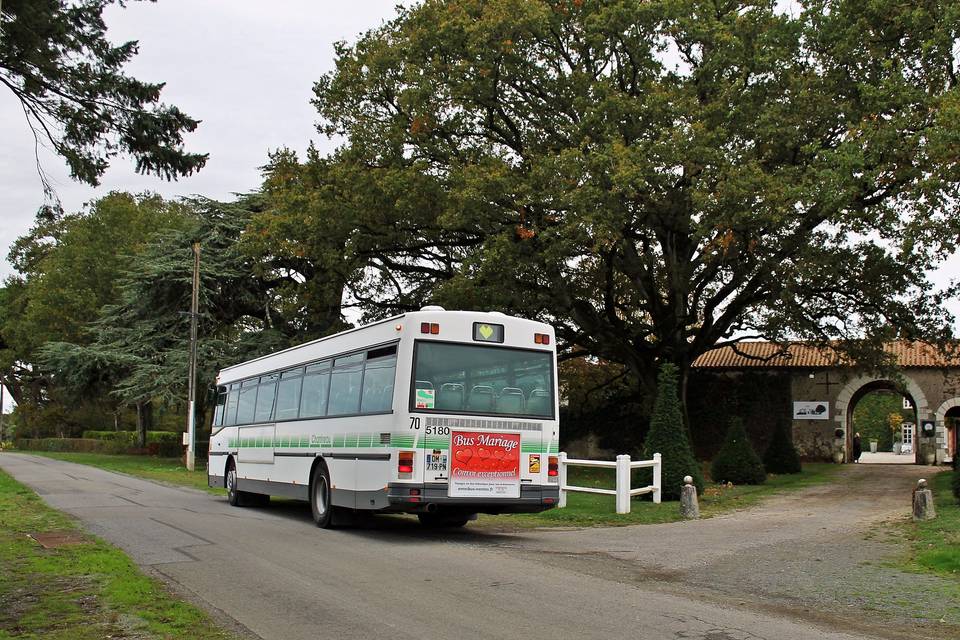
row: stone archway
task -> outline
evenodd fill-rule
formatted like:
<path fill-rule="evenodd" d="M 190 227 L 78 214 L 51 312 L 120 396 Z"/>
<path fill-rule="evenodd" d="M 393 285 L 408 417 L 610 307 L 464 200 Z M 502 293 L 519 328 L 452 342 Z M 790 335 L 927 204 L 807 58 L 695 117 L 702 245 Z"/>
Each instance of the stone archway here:
<path fill-rule="evenodd" d="M 937 464 L 943 463 L 950 456 L 951 452 L 949 439 L 951 435 L 948 432 L 946 422 L 947 412 L 956 407 L 960 407 L 960 397 L 954 397 L 946 400 L 940 405 L 936 411 L 934 418 L 936 426 L 936 445 Z M 953 433 L 952 437 L 956 439 L 960 434 Z M 958 446 L 954 440 L 954 447 Z M 957 455 L 957 452 L 953 452 L 953 456 Z"/>
<path fill-rule="evenodd" d="M 909 396 L 913 403 L 916 415 L 916 428 L 919 429 L 920 421 L 929 419 L 930 415 L 929 404 L 923 391 L 916 381 L 909 374 L 902 374 L 904 385 L 902 386 L 887 378 L 862 375 L 849 380 L 837 395 L 834 407 L 834 418 L 838 427 L 844 431 L 844 462 L 850 462 L 852 435 L 850 431 L 851 411 L 858 397 L 860 391 L 866 387 L 887 388 L 899 391 Z M 914 461 L 919 461 L 919 446 L 915 444 L 914 449 Z"/>

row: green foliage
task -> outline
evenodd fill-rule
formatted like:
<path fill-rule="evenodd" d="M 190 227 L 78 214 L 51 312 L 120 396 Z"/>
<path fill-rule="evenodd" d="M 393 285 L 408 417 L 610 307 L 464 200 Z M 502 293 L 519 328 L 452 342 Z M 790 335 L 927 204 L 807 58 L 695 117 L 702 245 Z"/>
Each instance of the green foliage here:
<path fill-rule="evenodd" d="M 790 431 L 792 426 L 785 420 L 779 420 L 776 427 L 771 441 L 764 455 L 763 464 L 767 473 L 780 475 L 801 473 L 802 469 L 800 457 L 793 443 Z"/>
<path fill-rule="evenodd" d="M 876 440 L 878 444 L 878 451 L 892 451 L 893 445 L 893 432 L 890 427 L 890 415 L 895 414 L 900 416 L 897 426 L 904 421 L 914 421 L 913 412 L 902 410 L 902 396 L 892 392 L 879 391 L 868 394 L 858 401 L 853 413 L 853 430 L 861 434 L 864 451 L 869 451 L 869 440 Z"/>
<path fill-rule="evenodd" d="M 739 417 L 731 417 L 726 437 L 720 450 L 712 462 L 711 473 L 714 482 L 740 484 L 762 484 L 766 479 L 766 474 L 764 466 L 749 440 L 742 421 Z"/>
<path fill-rule="evenodd" d="M 672 363 L 663 363 L 659 371 L 657 393 L 650 422 L 650 426 L 644 446 L 643 453 L 644 459 L 651 459 L 654 453 L 660 453 L 662 457 L 662 490 L 664 499 L 674 500 L 679 499 L 684 476 L 692 476 L 699 493 L 703 494 L 704 482 L 700 466 L 693 456 L 687 431 L 683 422 L 678 392 L 678 370 Z"/>
<path fill-rule="evenodd" d="M 208 155 L 184 152 L 183 134 L 194 130 L 199 123 L 175 107 L 160 103 L 161 83 L 146 83 L 126 75 L 122 69 L 138 51 L 135 40 L 115 46 L 106 39 L 106 26 L 101 13 L 116 0 L 85 0 L 81 3 L 62 0 L 3 0 L 0 22 L 0 81 L 20 102 L 29 124 L 38 140 L 46 139 L 69 166 L 73 178 L 95 186 L 113 158 L 120 153 L 133 156 L 137 171 L 172 179 L 190 174 L 204 166 Z"/>
<path fill-rule="evenodd" d="M 132 447 L 136 444 L 137 435 L 135 431 L 108 431 L 86 430 L 82 433 L 82 438 L 124 443 L 128 446 Z M 166 443 L 180 445 L 181 441 L 181 434 L 176 432 L 158 431 L 146 431 L 146 443 Z"/>
<path fill-rule="evenodd" d="M 960 504 L 960 468 L 956 468 L 956 464 L 952 474 L 952 491 L 955 498 Z"/>
<path fill-rule="evenodd" d="M 954 49 L 960 14 L 950 2 L 906 3 L 883 0 L 870 6 L 826 0 L 800 3 L 793 12 L 770 3 L 670 0 L 557 3 L 450 0 L 400 8 L 397 18 L 337 48 L 336 70 L 319 80 L 314 90 L 324 133 L 346 137 L 352 151 L 374 167 L 402 150 L 410 162 L 425 162 L 442 182 L 451 206 L 440 221 L 481 236 L 482 244 L 450 260 L 461 265 L 435 295 L 450 306 L 490 308 L 553 320 L 562 343 L 627 366 L 651 388 L 658 362 L 673 361 L 684 370 L 698 355 L 737 334 L 817 340 L 868 338 L 858 355 L 883 356 L 878 346 L 896 330 L 911 336 L 944 337 L 951 322 L 925 273 L 951 253 L 960 223 L 951 213 L 960 191 L 960 92 L 955 81 Z"/>
<path fill-rule="evenodd" d="M 136 432 L 125 432 L 129 437 L 111 439 L 93 438 L 22 438 L 17 440 L 15 444 L 18 449 L 29 451 L 86 453 L 93 453 L 117 455 L 122 454 L 145 454 L 166 457 L 177 457 L 182 454 L 183 450 L 179 437 L 172 439 L 155 439 L 147 442 L 143 448 L 139 447 L 138 438 Z"/>

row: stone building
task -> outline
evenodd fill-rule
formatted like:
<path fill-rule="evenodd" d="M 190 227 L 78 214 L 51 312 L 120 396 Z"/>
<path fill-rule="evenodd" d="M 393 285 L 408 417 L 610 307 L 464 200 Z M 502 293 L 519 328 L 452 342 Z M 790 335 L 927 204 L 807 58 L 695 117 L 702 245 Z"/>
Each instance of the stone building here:
<path fill-rule="evenodd" d="M 912 438 L 914 460 L 919 463 L 950 461 L 957 451 L 957 432 L 960 425 L 960 359 L 946 358 L 935 348 L 924 343 L 900 341 L 888 344 L 886 350 L 896 358 L 897 366 L 895 374 L 885 375 L 859 368 L 839 357 L 835 352 L 800 343 L 791 343 L 785 353 L 778 354 L 779 346 L 768 342 L 745 342 L 706 353 L 693 364 L 696 370 L 719 374 L 758 371 L 790 375 L 793 440 L 800 454 L 807 459 L 849 461 L 852 447 L 851 425 L 853 410 L 860 399 L 870 392 L 883 389 L 900 393 L 911 402 L 915 417 Z"/>

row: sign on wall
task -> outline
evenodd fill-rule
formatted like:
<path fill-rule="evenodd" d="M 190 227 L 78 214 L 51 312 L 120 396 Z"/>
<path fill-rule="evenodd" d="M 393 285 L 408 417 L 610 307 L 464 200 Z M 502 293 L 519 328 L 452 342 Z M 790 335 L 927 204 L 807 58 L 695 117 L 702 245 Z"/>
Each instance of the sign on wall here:
<path fill-rule="evenodd" d="M 829 404 L 825 401 L 793 401 L 793 420 L 825 420 L 829 419 Z"/>
<path fill-rule="evenodd" d="M 451 497 L 520 498 L 520 434 L 453 431 L 451 435 L 451 466 L 448 492 Z"/>

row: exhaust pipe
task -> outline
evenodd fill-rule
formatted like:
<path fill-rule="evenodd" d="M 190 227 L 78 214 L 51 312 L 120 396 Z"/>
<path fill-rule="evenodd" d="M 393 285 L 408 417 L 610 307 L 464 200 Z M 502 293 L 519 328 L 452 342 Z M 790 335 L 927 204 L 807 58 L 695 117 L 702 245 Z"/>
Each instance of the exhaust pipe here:
<path fill-rule="evenodd" d="M 429 513 L 433 513 L 437 511 L 438 507 L 436 503 L 428 503 L 426 506 L 426 511 Z"/>

